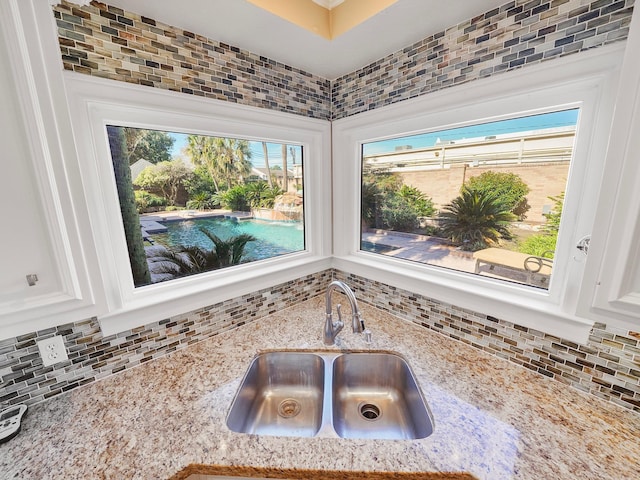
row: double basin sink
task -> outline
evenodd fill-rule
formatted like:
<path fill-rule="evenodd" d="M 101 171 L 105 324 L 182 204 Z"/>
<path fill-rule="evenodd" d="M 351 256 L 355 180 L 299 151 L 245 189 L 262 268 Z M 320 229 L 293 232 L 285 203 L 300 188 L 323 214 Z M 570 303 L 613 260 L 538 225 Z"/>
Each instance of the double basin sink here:
<path fill-rule="evenodd" d="M 227 425 L 231 431 L 254 434 L 306 437 L 325 436 L 366 439 L 416 439 L 428 437 L 433 431 L 432 417 L 408 363 L 398 355 L 382 352 L 351 353 L 278 351 L 258 354 L 250 364 L 233 402 L 227 418 Z"/>

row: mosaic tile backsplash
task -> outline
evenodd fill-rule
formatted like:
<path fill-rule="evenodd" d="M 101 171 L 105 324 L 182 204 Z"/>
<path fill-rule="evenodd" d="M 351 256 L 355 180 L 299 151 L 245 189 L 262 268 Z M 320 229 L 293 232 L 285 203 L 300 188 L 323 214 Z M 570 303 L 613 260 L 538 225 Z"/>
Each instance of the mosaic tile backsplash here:
<path fill-rule="evenodd" d="M 430 36 L 361 69 L 332 81 L 332 118 L 337 119 L 380 107 L 456 85 L 621 40 L 627 37 L 634 1 L 599 0 L 595 1 L 575 0 L 516 0 Z"/>
<path fill-rule="evenodd" d="M 65 1 L 54 8 L 64 68 L 80 73 L 247 105 L 260 107 L 322 119 L 330 119 L 330 84 L 328 80 L 298 69 L 229 45 L 102 3 L 95 1 L 83 8 Z"/>
<path fill-rule="evenodd" d="M 93 319 L 36 332 L 0 342 L 0 404 L 36 403 L 214 336 L 323 293 L 332 279 L 339 279 L 351 286 L 360 301 L 534 371 L 561 383 L 640 413 L 640 332 L 620 331 L 599 323 L 594 326 L 588 344 L 581 345 L 500 319 L 450 305 L 401 289 L 340 271 L 327 270 L 294 281 L 196 310 L 115 335 L 105 337 L 101 334 L 97 320 Z M 63 335 L 70 361 L 44 368 L 35 342 L 54 335 Z"/>
<path fill-rule="evenodd" d="M 640 331 L 619 330 L 600 323 L 594 325 L 587 345 L 582 345 L 500 319 L 444 303 L 391 286 L 355 275 L 337 271 L 335 277 L 351 286 L 358 300 L 365 302 L 399 317 L 463 342 L 582 391 L 631 409 L 640 412 Z"/>
<path fill-rule="evenodd" d="M 627 38 L 634 0 L 552 0 L 517 0 L 443 31 L 332 82 L 246 51 L 97 2 L 83 8 L 64 2 L 54 9 L 65 68 L 76 72 L 322 119 L 340 118 L 505 71 Z M 158 357 L 322 293 L 332 276 L 351 284 L 360 300 L 400 317 L 459 340 L 575 388 L 640 412 L 640 333 L 612 329 L 603 324 L 595 324 L 588 345 L 580 345 L 500 319 L 466 310 L 344 272 L 326 271 L 108 337 L 102 336 L 96 318 L 0 341 L 0 404 L 35 403 Z M 54 335 L 62 335 L 71 359 L 54 367 L 42 367 L 35 341 Z"/>
<path fill-rule="evenodd" d="M 220 333 L 232 329 L 321 294 L 330 282 L 332 273 L 328 270 L 292 281 L 198 309 L 188 313 L 165 319 L 128 331 L 106 337 L 102 335 L 98 322 L 95 318 L 56 327 L 0 341 L 0 407 L 7 403 L 15 404 L 20 403 L 34 404 L 107 376 L 136 366 Z M 62 335 L 69 355 L 69 360 L 49 367 L 43 367 L 36 342 L 55 335 Z"/>

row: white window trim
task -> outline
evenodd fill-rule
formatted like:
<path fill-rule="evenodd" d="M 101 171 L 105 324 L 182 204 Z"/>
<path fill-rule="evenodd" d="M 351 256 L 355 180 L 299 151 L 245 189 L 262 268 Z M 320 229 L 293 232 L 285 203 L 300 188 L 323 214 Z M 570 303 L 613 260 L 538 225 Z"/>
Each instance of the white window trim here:
<path fill-rule="evenodd" d="M 66 72 L 64 77 L 76 145 L 81 183 L 73 186 L 74 200 L 87 203 L 91 216 L 86 237 L 93 244 L 98 255 L 99 271 L 90 273 L 96 291 L 104 292 L 99 318 L 104 335 L 109 335 L 265 288 L 331 267 L 330 166 L 330 122 L 140 86 L 132 85 Z M 135 288 L 132 278 L 105 125 L 120 125 L 203 135 L 224 136 L 277 143 L 302 144 L 304 154 L 305 250 L 300 252 L 153 285 Z"/>
<path fill-rule="evenodd" d="M 504 319 L 528 327 L 579 342 L 586 342 L 593 321 L 577 314 L 578 295 L 585 262 L 575 249 L 578 240 L 591 232 L 598 200 L 621 60 L 624 46 L 614 45 L 576 56 L 555 60 L 448 89 L 336 121 L 332 124 L 334 174 L 333 179 L 333 203 L 342 207 L 334 210 L 334 267 L 448 303 Z M 360 164 L 362 144 L 385 139 L 501 119 L 519 112 L 542 113 L 560 106 L 581 108 L 577 138 L 563 214 L 553 278 L 548 292 L 538 289 L 360 251 Z"/>

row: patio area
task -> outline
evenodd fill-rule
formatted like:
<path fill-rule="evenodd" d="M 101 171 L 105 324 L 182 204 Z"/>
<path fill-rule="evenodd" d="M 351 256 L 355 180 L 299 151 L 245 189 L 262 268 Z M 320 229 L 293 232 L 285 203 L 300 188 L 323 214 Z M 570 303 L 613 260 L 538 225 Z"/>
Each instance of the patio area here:
<path fill-rule="evenodd" d="M 499 264 L 478 264 L 472 252 L 463 251 L 436 237 L 399 232 L 380 230 L 362 232 L 362 242 L 368 242 L 377 247 L 386 246 L 392 248 L 384 248 L 384 255 L 469 273 L 475 273 L 480 275 L 547 289 L 550 275 L 532 275 L 522 265 L 522 270 Z M 508 250 L 502 250 L 505 256 L 509 256 L 515 253 Z"/>

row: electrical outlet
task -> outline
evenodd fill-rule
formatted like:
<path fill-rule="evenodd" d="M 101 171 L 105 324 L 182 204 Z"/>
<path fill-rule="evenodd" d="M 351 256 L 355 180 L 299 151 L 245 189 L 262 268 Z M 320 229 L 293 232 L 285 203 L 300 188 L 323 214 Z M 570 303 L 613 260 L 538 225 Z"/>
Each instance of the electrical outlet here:
<path fill-rule="evenodd" d="M 56 336 L 37 342 L 37 343 L 43 363 L 44 367 L 68 360 L 67 352 L 63 340 L 62 336 Z"/>

